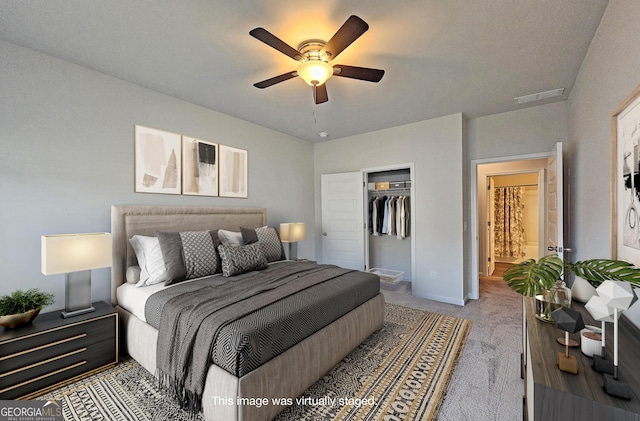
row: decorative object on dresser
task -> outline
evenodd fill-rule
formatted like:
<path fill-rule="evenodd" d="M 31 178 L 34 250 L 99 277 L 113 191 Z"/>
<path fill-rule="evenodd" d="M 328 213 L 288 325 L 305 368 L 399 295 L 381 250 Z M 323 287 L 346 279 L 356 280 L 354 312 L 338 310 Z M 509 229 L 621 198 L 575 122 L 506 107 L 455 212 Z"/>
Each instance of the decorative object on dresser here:
<path fill-rule="evenodd" d="M 605 306 L 613 308 L 614 338 L 614 346 L 613 375 L 606 373 L 604 375 L 604 387 L 607 393 L 624 399 L 630 399 L 631 394 L 628 386 L 620 381 L 618 369 L 619 339 L 619 313 L 628 309 L 631 305 L 637 301 L 637 297 L 631 285 L 627 282 L 613 281 L 605 281 L 596 289 L 598 294 L 602 299 Z"/>
<path fill-rule="evenodd" d="M 88 233 L 82 234 L 46 235 L 41 237 L 41 270 L 44 275 L 51 275 L 65 273 L 65 311 L 61 312 L 64 318 L 71 317 L 94 311 L 91 302 L 91 269 L 110 267 L 112 263 L 111 245 L 112 241 L 110 233 Z"/>
<path fill-rule="evenodd" d="M 96 311 L 71 318 L 61 318 L 57 312 L 42 313 L 32 324 L 5 331 L 0 334 L 0 399 L 28 399 L 66 383 L 115 365 L 118 361 L 118 315 L 114 308 L 102 302 L 92 303 Z"/>
<path fill-rule="evenodd" d="M 53 294 L 41 292 L 37 289 L 33 288 L 24 292 L 21 290 L 16 290 L 11 294 L 0 297 L 0 325 L 7 329 L 11 329 L 21 325 L 28 324 L 32 322 L 38 314 L 42 308 L 52 304 L 55 302 Z"/>
<path fill-rule="evenodd" d="M 524 297 L 524 313 L 525 318 L 523 328 L 524 337 L 525 385 L 527 420 L 536 421 L 618 420 L 633 421 L 640 421 L 640 355 L 637 351 L 640 347 L 640 331 L 627 317 L 622 317 L 619 322 L 620 336 L 619 347 L 624 356 L 620 361 L 620 377 L 628 385 L 631 392 L 631 400 L 626 400 L 607 394 L 603 386 L 603 376 L 591 368 L 591 359 L 581 353 L 576 353 L 579 375 L 574 375 L 560 371 L 557 366 L 557 356 L 549 350 L 558 346 L 557 340 L 558 332 L 554 325 L 539 322 L 535 317 L 533 298 Z M 585 324 L 594 324 L 594 320 L 581 303 L 574 302 L 571 307 L 581 313 Z M 612 326 L 608 325 L 607 336 L 612 337 Z M 612 350 L 609 346 L 608 357 L 612 358 Z"/>
<path fill-rule="evenodd" d="M 561 371 L 569 372 L 574 374 L 578 374 L 577 361 L 576 357 L 569 354 L 569 347 L 570 345 L 569 334 L 578 332 L 585 327 L 582 317 L 580 313 L 568 307 L 563 306 L 552 312 L 552 318 L 555 322 L 557 328 L 565 331 L 565 335 L 564 340 L 558 339 L 558 342 L 565 344 L 565 353 L 558 352 L 557 356 L 558 366 Z"/>
<path fill-rule="evenodd" d="M 288 243 L 288 256 L 289 260 L 297 260 L 297 245 L 294 253 L 293 244 L 305 240 L 306 234 L 306 228 L 304 223 L 281 223 L 280 226 L 280 238 L 282 242 Z"/>
<path fill-rule="evenodd" d="M 606 306 L 600 296 L 596 295 L 592 296 L 584 306 L 587 310 L 596 321 L 601 321 L 601 351 L 600 355 L 593 355 L 593 365 L 595 370 L 599 372 L 606 372 L 613 375 L 613 363 L 609 360 L 606 359 L 607 355 L 606 348 L 606 323 L 608 322 L 612 323 L 614 320 L 614 313 L 613 308 Z"/>
<path fill-rule="evenodd" d="M 592 285 L 596 287 L 606 280 L 624 281 L 640 288 L 640 269 L 628 262 L 616 260 L 602 259 L 592 259 L 575 262 L 562 261 L 557 255 L 547 255 L 538 260 L 528 259 L 512 266 L 503 274 L 503 278 L 510 288 L 524 296 L 531 296 L 536 297 L 536 317 L 540 320 L 552 322 L 550 315 L 552 311 L 563 305 L 571 304 L 565 299 L 555 292 L 563 285 L 555 285 L 563 277 L 572 272 L 588 281 Z"/>

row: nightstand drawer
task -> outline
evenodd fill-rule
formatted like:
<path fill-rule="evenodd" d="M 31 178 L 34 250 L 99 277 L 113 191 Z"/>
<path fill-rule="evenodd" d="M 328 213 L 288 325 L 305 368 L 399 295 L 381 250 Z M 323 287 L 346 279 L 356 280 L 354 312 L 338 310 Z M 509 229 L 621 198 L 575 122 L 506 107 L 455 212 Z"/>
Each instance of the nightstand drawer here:
<path fill-rule="evenodd" d="M 116 349 L 114 340 L 106 340 L 74 350 L 66 354 L 58 355 L 31 365 L 22 367 L 14 371 L 3 373 L 0 377 L 0 395 L 4 399 L 14 399 L 36 390 L 42 389 L 94 369 L 116 362 Z"/>
<path fill-rule="evenodd" d="M 116 328 L 113 315 L 100 319 L 43 332 L 33 336 L 3 344 L 0 348 L 0 376 L 4 373 L 48 359 L 56 357 L 107 339 L 115 339 Z"/>
<path fill-rule="evenodd" d="M 102 302 L 94 304 L 96 312 L 65 319 L 61 318 L 59 312 L 42 314 L 29 326 L 7 330 L 0 334 L 0 399 L 28 398 L 60 383 L 81 377 L 103 367 L 114 365 L 118 362 L 118 315 L 114 308 Z"/>

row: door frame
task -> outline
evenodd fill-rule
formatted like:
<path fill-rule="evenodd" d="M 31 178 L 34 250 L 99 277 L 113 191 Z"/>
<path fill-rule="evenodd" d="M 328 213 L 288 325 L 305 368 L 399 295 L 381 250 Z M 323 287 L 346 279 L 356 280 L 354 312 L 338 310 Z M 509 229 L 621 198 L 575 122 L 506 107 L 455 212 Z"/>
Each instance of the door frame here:
<path fill-rule="evenodd" d="M 545 152 L 543 153 L 538 153 L 478 159 L 471 160 L 470 167 L 471 165 L 470 174 L 471 179 L 470 184 L 470 202 L 471 226 L 470 235 L 472 240 L 470 255 L 468 260 L 470 263 L 470 273 L 467 287 L 469 292 L 468 297 L 471 299 L 479 299 L 479 226 L 480 224 L 478 212 L 478 166 L 486 164 L 503 163 L 515 161 L 521 161 L 539 159 L 545 159 L 555 156 L 552 152 Z"/>
<path fill-rule="evenodd" d="M 415 279 L 416 273 L 416 260 L 415 256 L 416 242 L 415 230 L 416 226 L 416 193 L 415 170 L 413 162 L 376 167 L 365 168 L 360 170 L 363 175 L 364 184 L 363 189 L 363 195 L 364 203 L 368 204 L 368 188 L 367 190 L 368 174 L 371 173 L 404 169 L 409 168 L 411 177 L 410 198 L 410 216 L 411 220 L 410 224 L 411 258 L 411 283 Z M 369 234 L 365 223 L 365 228 L 363 232 L 365 245 L 364 250 L 365 255 L 364 257 L 367 270 L 371 269 L 369 254 Z M 365 212 L 368 212 L 368 210 L 365 205 Z"/>
<path fill-rule="evenodd" d="M 491 177 L 526 174 L 537 174 L 538 202 L 538 219 L 537 223 L 538 237 L 538 256 L 544 256 L 543 250 L 546 250 L 544 239 L 547 231 L 546 226 L 545 209 L 547 188 L 545 172 L 546 168 L 542 168 L 536 171 L 530 170 L 508 170 L 485 173 L 485 176 L 488 181 Z M 489 255 L 490 247 L 491 247 L 489 238 L 485 238 L 485 243 L 483 246 L 485 250 L 485 256 Z M 490 203 L 486 203 L 487 207 Z"/>

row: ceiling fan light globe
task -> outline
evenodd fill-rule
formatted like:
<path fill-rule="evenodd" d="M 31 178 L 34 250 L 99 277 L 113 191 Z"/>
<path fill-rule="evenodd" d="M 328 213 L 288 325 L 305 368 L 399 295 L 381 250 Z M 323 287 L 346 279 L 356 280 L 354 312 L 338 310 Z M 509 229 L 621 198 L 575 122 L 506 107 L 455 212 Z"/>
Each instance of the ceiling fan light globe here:
<path fill-rule="evenodd" d="M 309 60 L 301 63 L 297 70 L 298 75 L 310 86 L 323 85 L 333 74 L 333 67 L 326 62 L 319 60 Z"/>

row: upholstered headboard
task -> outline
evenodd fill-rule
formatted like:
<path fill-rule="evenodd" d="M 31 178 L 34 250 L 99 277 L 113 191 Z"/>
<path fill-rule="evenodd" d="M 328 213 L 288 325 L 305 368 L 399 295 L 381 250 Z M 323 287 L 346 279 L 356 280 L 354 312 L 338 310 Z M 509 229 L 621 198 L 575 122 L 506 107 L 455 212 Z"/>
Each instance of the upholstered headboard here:
<path fill-rule="evenodd" d="M 126 271 L 128 267 L 137 264 L 135 253 L 128 240 L 134 235 L 156 236 L 157 231 L 173 232 L 180 231 L 214 230 L 223 229 L 233 231 L 240 231 L 240 227 L 257 228 L 266 225 L 267 219 L 266 208 L 236 208 L 202 207 L 152 206 L 111 206 L 111 227 L 113 246 L 112 251 L 113 259 L 112 268 L 111 297 L 113 305 L 117 305 L 116 288 L 126 281 Z"/>

